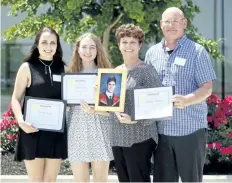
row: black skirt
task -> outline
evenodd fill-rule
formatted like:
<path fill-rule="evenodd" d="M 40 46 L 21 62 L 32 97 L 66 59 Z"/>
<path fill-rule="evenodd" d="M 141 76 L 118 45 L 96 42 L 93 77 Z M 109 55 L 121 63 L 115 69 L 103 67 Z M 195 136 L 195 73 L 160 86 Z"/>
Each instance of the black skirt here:
<path fill-rule="evenodd" d="M 63 133 L 57 132 L 41 131 L 43 130 L 33 133 L 26 133 L 21 129 L 19 129 L 19 138 L 16 146 L 16 150 L 14 160 L 17 161 L 28 160 L 32 160 L 36 158 L 41 158 L 62 159 L 66 159 L 68 154 L 67 149 L 67 129 L 65 126 L 65 129 Z"/>

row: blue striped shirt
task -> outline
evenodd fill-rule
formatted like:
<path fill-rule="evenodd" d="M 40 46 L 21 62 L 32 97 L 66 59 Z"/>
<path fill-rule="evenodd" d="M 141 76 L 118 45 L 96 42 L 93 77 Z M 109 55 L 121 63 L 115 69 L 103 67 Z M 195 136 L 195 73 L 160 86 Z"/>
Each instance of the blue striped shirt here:
<path fill-rule="evenodd" d="M 216 76 L 213 68 L 211 60 L 209 55 L 204 47 L 188 39 L 185 34 L 181 39 L 177 41 L 176 47 L 173 52 L 169 55 L 166 50 L 165 43 L 164 39 L 159 43 L 153 46 L 147 51 L 145 61 L 146 63 L 155 67 L 164 86 L 175 86 L 175 94 L 184 95 L 190 94 L 196 90 L 204 83 L 208 81 L 215 80 Z M 184 109 L 179 109 L 174 107 L 173 112 L 173 116 L 172 120 L 167 120 L 158 122 L 158 130 L 159 134 L 174 136 L 181 136 L 190 134 L 202 128 L 207 128 L 207 113 L 208 111 L 206 101 L 185 107 Z"/>

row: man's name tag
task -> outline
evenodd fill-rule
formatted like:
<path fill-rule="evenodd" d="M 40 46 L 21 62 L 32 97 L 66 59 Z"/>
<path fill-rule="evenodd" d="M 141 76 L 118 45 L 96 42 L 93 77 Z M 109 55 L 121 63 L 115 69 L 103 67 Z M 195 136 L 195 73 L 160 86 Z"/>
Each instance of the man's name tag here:
<path fill-rule="evenodd" d="M 177 57 L 176 56 L 174 63 L 176 65 L 184 66 L 186 62 L 186 59 L 185 58 Z"/>
<path fill-rule="evenodd" d="M 61 82 L 61 75 L 54 75 L 53 73 L 53 81 L 57 82 Z"/>

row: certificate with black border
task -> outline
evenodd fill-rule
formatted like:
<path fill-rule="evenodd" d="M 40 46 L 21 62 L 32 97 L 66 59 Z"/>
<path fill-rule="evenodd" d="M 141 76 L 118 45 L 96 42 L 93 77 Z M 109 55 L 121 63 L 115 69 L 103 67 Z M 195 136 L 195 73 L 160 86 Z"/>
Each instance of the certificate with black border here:
<path fill-rule="evenodd" d="M 62 99 L 67 101 L 67 104 L 75 104 L 80 105 L 80 103 L 82 100 L 89 104 L 95 104 L 95 90 L 94 85 L 96 85 L 97 79 L 97 73 L 62 73 L 61 77 L 62 93 Z"/>
<path fill-rule="evenodd" d="M 134 101 L 132 113 L 132 120 L 141 120 L 148 119 L 163 120 L 167 120 L 172 118 L 173 114 L 173 106 L 172 97 L 174 93 L 174 87 L 170 86 L 172 87 L 163 87 L 151 88 L 135 89 L 133 93 L 134 97 Z"/>
<path fill-rule="evenodd" d="M 66 109 L 66 101 L 54 99 L 40 98 L 26 96 L 25 99 L 24 116 L 24 120 L 27 122 L 32 123 L 33 126 L 40 130 L 58 132 L 64 132 L 65 121 Z"/>

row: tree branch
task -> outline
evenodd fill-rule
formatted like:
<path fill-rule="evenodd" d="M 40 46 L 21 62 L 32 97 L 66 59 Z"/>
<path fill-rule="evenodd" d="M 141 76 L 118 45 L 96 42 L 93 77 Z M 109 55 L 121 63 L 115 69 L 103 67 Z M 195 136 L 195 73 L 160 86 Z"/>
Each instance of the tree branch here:
<path fill-rule="evenodd" d="M 123 15 L 123 13 L 120 13 L 120 14 L 114 22 L 107 27 L 103 34 L 103 46 L 110 60 L 110 56 L 108 52 L 109 41 L 110 33 L 111 30 L 117 23 L 121 18 Z"/>
<path fill-rule="evenodd" d="M 113 23 L 109 25 L 107 29 L 110 28 L 108 29 L 112 29 L 117 23 L 121 18 L 123 15 L 122 11 L 119 16 L 117 18 Z"/>

